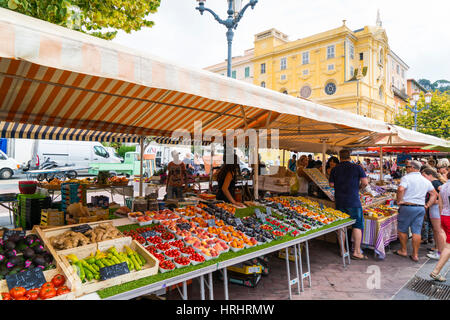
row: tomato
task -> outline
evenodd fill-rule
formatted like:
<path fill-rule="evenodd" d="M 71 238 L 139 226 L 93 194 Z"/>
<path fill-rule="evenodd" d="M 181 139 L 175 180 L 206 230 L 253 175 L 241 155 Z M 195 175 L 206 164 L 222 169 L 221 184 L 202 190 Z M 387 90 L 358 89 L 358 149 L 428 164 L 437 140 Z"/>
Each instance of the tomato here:
<path fill-rule="evenodd" d="M 60 274 L 58 274 L 54 276 L 51 281 L 53 284 L 55 288 L 57 288 L 63 286 L 66 280 L 64 276 Z"/>
<path fill-rule="evenodd" d="M 55 288 L 53 287 L 49 287 L 45 288 L 42 288 L 39 295 L 40 299 L 44 300 L 52 298 L 56 296 L 57 292 Z"/>
<path fill-rule="evenodd" d="M 9 291 L 11 292 L 9 292 L 12 298 L 16 300 L 19 298 L 24 296 L 26 292 L 26 289 L 22 287 L 14 287 L 14 288 Z"/>
<path fill-rule="evenodd" d="M 10 294 L 11 293 L 4 292 L 0 295 L 2 295 L 2 300 L 13 300 L 13 299 Z"/>
<path fill-rule="evenodd" d="M 15 300 L 30 300 L 28 297 L 24 296 L 20 297 Z"/>
<path fill-rule="evenodd" d="M 32 288 L 34 289 L 30 289 L 26 292 L 25 296 L 31 300 L 37 300 L 39 297 L 40 290 L 37 288 Z"/>
<path fill-rule="evenodd" d="M 48 282 L 44 283 L 41 287 L 41 289 L 52 288 L 54 288 L 54 284 L 51 282 Z"/>
<path fill-rule="evenodd" d="M 58 288 L 56 293 L 57 295 L 57 296 L 69 293 L 70 292 L 72 291 L 66 286 L 62 286 Z"/>

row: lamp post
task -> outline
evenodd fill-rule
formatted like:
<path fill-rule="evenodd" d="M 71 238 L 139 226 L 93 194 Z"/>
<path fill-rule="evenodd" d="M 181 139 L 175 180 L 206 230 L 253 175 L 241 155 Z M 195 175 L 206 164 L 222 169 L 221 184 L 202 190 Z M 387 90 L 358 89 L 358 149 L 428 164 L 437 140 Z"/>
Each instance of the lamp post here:
<path fill-rule="evenodd" d="M 233 29 L 236 29 L 239 23 L 248 7 L 254 8 L 258 1 L 259 0 L 251 0 L 241 9 L 242 4 L 242 0 L 227 0 L 228 4 L 228 11 L 227 9 L 228 18 L 225 20 L 220 19 L 216 13 L 210 9 L 205 7 L 206 0 L 196 0 L 199 2 L 199 6 L 195 8 L 203 15 L 204 11 L 206 11 L 212 14 L 216 21 L 225 26 L 228 30 L 226 34 L 227 38 L 228 46 L 227 76 L 227 77 L 231 77 L 231 71 L 232 49 L 232 43 L 234 35 Z"/>
<path fill-rule="evenodd" d="M 432 94 L 429 92 L 425 94 L 425 106 L 419 109 L 417 108 L 418 102 L 420 98 L 420 94 L 417 90 L 412 94 L 412 98 L 410 99 L 410 103 L 411 107 L 407 105 L 406 106 L 407 109 L 414 113 L 414 126 L 413 130 L 417 132 L 417 115 L 422 111 L 425 109 L 429 109 L 431 104 Z"/>

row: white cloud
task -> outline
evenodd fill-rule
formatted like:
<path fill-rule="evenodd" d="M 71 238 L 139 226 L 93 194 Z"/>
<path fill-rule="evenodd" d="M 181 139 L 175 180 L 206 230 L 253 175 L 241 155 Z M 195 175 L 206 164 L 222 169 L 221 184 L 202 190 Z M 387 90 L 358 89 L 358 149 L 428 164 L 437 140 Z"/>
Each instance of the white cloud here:
<path fill-rule="evenodd" d="M 450 65 L 448 61 L 450 55 L 449 24 L 450 0 L 430 0 L 426 2 L 419 0 L 319 0 L 311 1 L 289 0 L 259 0 L 254 10 L 248 9 L 235 32 L 233 47 L 233 56 L 244 54 L 244 50 L 253 47 L 254 34 L 274 27 L 288 35 L 293 40 L 338 27 L 342 24 L 343 19 L 347 19 L 347 26 L 354 30 L 367 25 L 375 25 L 377 9 L 381 10 L 381 17 L 388 36 L 391 48 L 410 66 L 408 78 L 427 78 L 431 80 L 450 79 Z M 162 0 L 158 12 L 150 17 L 156 23 L 153 28 L 127 34 L 121 32 L 114 41 L 139 50 L 193 67 L 202 68 L 225 60 L 227 55 L 226 28 L 220 24 L 206 11 L 202 17 L 196 9 L 197 0 Z M 206 5 L 217 13 L 222 19 L 226 18 L 226 0 L 207 0 Z"/>

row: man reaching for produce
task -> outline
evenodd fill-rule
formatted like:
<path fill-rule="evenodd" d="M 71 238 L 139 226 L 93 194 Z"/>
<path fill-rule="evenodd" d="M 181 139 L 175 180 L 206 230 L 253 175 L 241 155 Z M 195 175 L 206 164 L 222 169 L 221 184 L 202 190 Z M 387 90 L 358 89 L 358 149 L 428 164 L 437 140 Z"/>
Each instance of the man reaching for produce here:
<path fill-rule="evenodd" d="M 358 190 L 365 188 L 368 184 L 368 180 L 362 167 L 351 162 L 350 152 L 347 150 L 341 150 L 339 154 L 340 162 L 337 166 L 332 169 L 329 180 L 330 186 L 335 188 L 335 197 L 336 209 L 350 215 L 356 222 L 353 226 L 352 236 L 354 243 L 354 251 L 351 255 L 351 258 L 355 260 L 367 260 L 367 256 L 362 254 L 361 249 L 362 232 L 364 227 L 363 212 Z M 345 236 L 343 232 L 339 230 L 339 244 L 341 248 L 341 255 L 345 250 L 343 244 L 345 240 Z"/>

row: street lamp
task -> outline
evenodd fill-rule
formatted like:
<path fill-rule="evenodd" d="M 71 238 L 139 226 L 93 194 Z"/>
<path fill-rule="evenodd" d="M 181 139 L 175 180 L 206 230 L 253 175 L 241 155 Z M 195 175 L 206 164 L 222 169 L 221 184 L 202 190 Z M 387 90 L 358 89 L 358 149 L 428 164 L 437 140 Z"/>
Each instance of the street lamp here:
<path fill-rule="evenodd" d="M 429 92 L 425 94 L 425 106 L 419 109 L 417 109 L 417 105 L 420 98 L 420 93 L 416 90 L 412 95 L 412 99 L 410 99 L 410 103 L 411 107 L 410 108 L 407 104 L 406 107 L 408 109 L 414 113 L 414 131 L 417 131 L 417 116 L 421 111 L 425 109 L 426 110 L 430 108 L 431 100 L 433 95 Z"/>
<path fill-rule="evenodd" d="M 228 4 L 228 11 L 227 9 L 228 18 L 225 20 L 220 19 L 216 13 L 210 9 L 205 7 L 206 0 L 196 0 L 199 2 L 199 6 L 195 8 L 203 15 L 204 10 L 212 14 L 216 21 L 225 26 L 228 30 L 226 34 L 228 43 L 228 51 L 227 72 L 227 76 L 231 78 L 231 71 L 232 49 L 232 43 L 234 35 L 233 29 L 236 29 L 245 12 L 248 7 L 254 8 L 258 1 L 259 0 L 250 0 L 241 10 L 242 4 L 242 0 L 227 0 Z"/>

